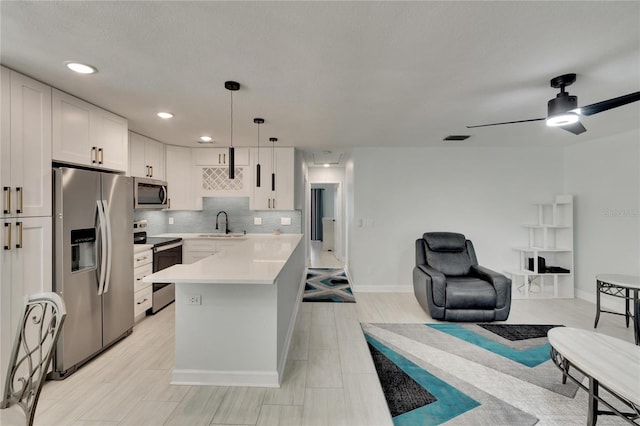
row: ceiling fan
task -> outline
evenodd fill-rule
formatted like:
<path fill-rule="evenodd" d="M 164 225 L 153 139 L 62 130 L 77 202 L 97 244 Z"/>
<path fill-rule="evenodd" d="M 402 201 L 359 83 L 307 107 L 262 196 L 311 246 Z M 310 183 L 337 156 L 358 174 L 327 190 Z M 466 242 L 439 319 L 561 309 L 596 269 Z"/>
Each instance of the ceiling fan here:
<path fill-rule="evenodd" d="M 579 120 L 579 116 L 588 116 L 592 115 L 628 104 L 640 100 L 640 91 L 581 107 L 577 107 L 577 96 L 572 96 L 564 89 L 576 81 L 576 73 L 560 75 L 550 80 L 551 87 L 561 89 L 555 98 L 548 101 L 548 112 L 547 117 L 522 120 L 470 126 L 465 126 L 468 128 L 474 128 L 546 120 L 547 126 L 559 127 L 572 133 L 577 135 L 586 131 L 586 129 Z"/>

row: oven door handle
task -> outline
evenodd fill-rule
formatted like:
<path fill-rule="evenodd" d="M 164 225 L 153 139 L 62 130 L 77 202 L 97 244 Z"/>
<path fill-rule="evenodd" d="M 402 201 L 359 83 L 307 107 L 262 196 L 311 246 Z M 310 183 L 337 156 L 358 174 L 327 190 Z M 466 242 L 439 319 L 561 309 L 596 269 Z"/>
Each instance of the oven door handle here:
<path fill-rule="evenodd" d="M 154 247 L 153 251 L 155 253 L 163 251 L 182 246 L 182 241 L 179 242 L 165 245 L 163 245 L 158 247 Z"/>

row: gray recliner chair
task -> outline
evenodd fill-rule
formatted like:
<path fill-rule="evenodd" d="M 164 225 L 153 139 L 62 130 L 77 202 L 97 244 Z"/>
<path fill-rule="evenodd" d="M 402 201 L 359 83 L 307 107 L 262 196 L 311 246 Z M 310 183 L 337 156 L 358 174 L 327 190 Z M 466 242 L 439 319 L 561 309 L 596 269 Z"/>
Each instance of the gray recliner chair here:
<path fill-rule="evenodd" d="M 424 234 L 422 238 L 416 240 L 416 265 L 413 272 L 414 295 L 424 310 L 430 313 L 433 319 L 449 321 L 467 321 L 482 322 L 507 320 L 510 311 L 511 299 L 511 280 L 503 275 L 478 265 L 473 245 L 463 234 L 446 232 L 430 232 Z"/>

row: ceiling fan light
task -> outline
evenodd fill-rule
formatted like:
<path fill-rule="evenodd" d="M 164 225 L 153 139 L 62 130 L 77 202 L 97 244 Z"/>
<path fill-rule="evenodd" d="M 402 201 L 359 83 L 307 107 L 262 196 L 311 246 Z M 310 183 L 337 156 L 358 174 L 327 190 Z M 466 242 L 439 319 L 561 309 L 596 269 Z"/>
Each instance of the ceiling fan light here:
<path fill-rule="evenodd" d="M 547 118 L 546 122 L 547 126 L 554 127 L 563 126 L 573 124 L 579 121 L 579 116 L 572 112 L 568 112 L 570 113 L 558 114 Z"/>

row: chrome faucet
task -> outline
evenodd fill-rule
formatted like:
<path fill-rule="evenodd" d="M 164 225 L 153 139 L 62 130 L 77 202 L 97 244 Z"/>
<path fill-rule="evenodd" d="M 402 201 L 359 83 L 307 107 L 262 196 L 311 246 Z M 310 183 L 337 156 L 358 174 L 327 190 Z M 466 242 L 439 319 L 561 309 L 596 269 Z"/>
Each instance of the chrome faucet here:
<path fill-rule="evenodd" d="M 225 218 L 223 224 L 224 222 L 224 226 L 225 234 L 228 234 L 230 231 L 228 227 L 228 217 L 226 212 L 224 211 L 220 211 L 217 213 L 216 220 L 216 225 L 215 229 L 218 230 L 219 228 L 219 216 L 224 213 Z"/>

